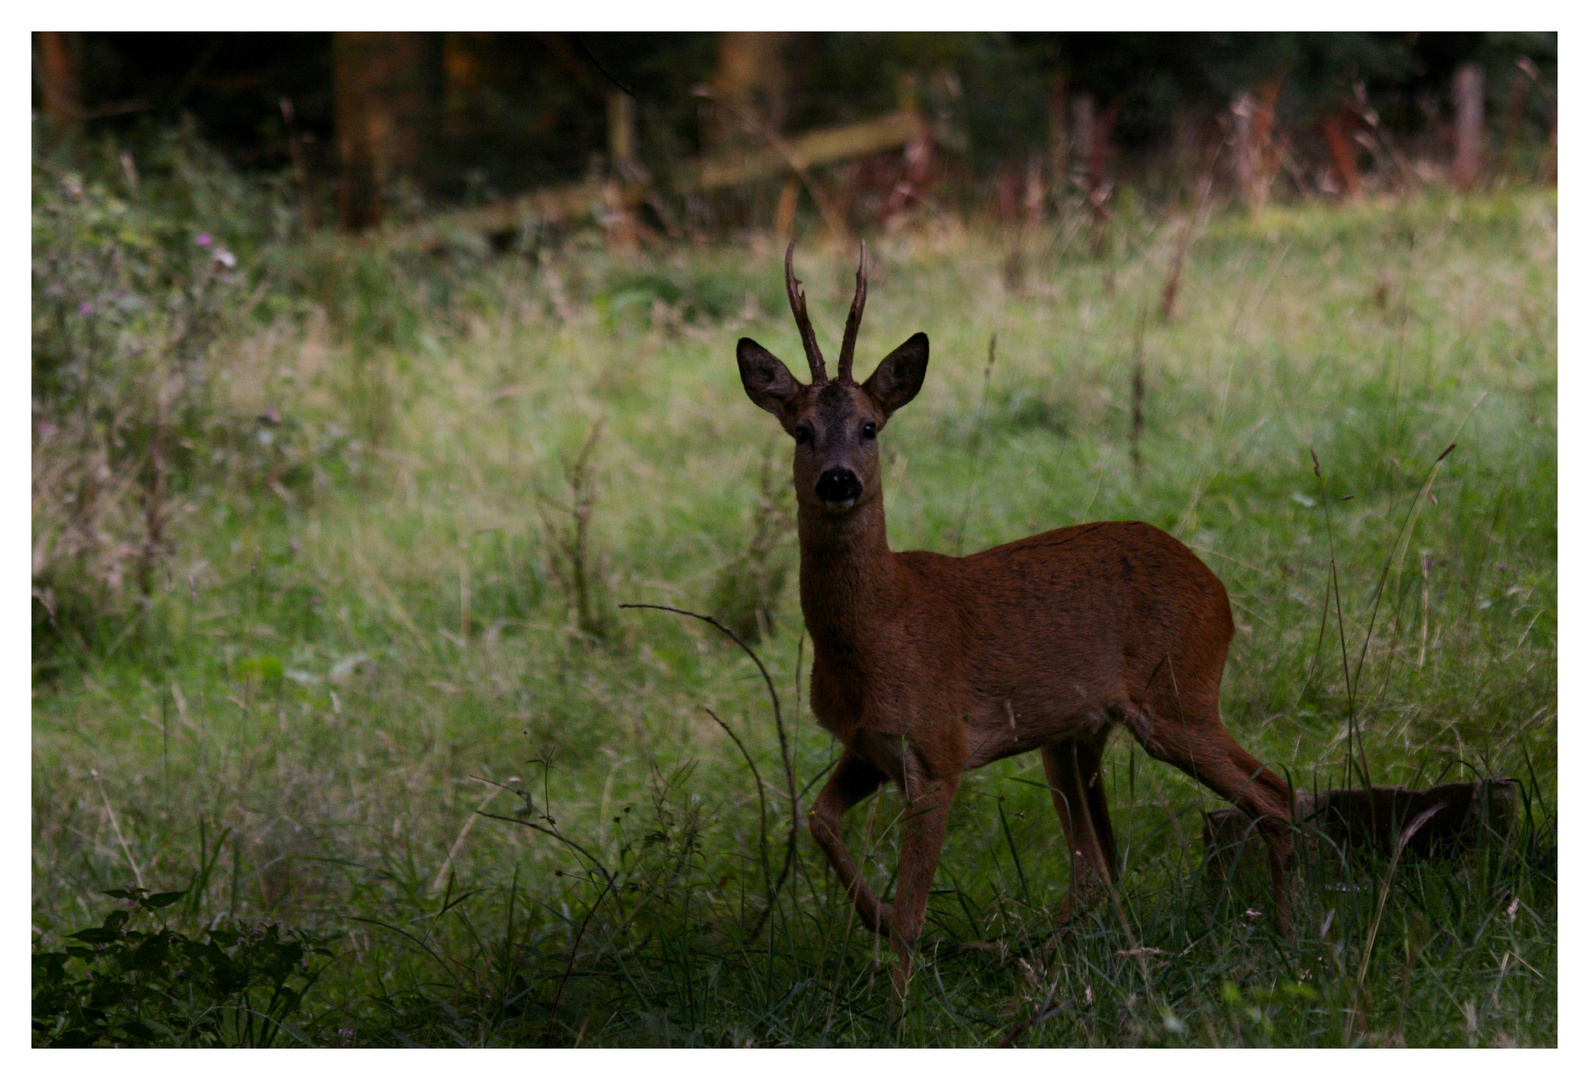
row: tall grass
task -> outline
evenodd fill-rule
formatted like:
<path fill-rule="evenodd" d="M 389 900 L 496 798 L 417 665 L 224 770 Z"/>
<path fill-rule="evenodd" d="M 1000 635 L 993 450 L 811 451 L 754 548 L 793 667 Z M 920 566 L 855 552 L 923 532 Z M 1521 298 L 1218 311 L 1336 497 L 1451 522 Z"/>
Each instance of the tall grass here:
<path fill-rule="evenodd" d="M 1341 785 L 1356 742 L 1376 784 L 1509 774 L 1525 782 L 1521 842 L 1454 863 L 1366 862 L 1299 886 L 1296 937 L 1204 892 L 1197 835 L 1213 796 L 1117 739 L 1105 767 L 1124 862 L 1119 899 L 1057 948 L 1050 935 L 1069 869 L 1036 758 L 1011 759 L 969 775 L 958 798 L 906 1007 L 890 1001 L 887 950 L 860 927 L 820 854 L 802 835 L 786 882 L 766 909 L 790 817 L 805 810 L 838 750 L 804 705 L 808 657 L 794 591 L 767 586 L 774 566 L 794 563 L 787 488 L 761 483 L 771 426 L 739 390 L 731 341 L 748 333 L 789 357 L 799 353 L 770 240 L 624 256 L 572 242 L 493 258 L 459 252 L 407 259 L 326 243 L 285 248 L 268 291 L 278 302 L 209 354 L 226 416 L 274 415 L 293 440 L 293 474 L 203 484 L 142 615 L 111 614 L 100 638 L 58 645 L 33 701 L 33 921 L 43 945 L 102 917 L 107 888 L 191 889 L 174 919 L 193 930 L 222 915 L 314 930 L 336 955 L 305 998 L 297 1029 L 324 1045 L 1550 1045 L 1556 1042 L 1555 194 L 1524 192 L 1216 215 L 1187 248 L 1153 217 L 1119 214 L 1103 257 L 1087 257 L 1058 225 L 1012 290 L 1002 272 L 1012 239 L 955 225 L 879 239 L 862 350 L 876 358 L 918 329 L 934 342 L 927 387 L 883 437 L 892 546 L 969 551 L 1082 519 L 1154 521 L 1191 545 L 1227 583 L 1238 626 L 1222 694 L 1226 722 L 1242 743 L 1304 785 Z M 782 699 L 798 799 L 791 807 L 765 683 L 745 654 L 699 621 L 616 608 L 623 601 L 722 610 L 725 580 L 754 576 L 759 656 Z M 874 885 L 892 891 L 901 802 L 885 791 L 849 815 L 846 833 Z M 818 332 L 837 332 L 854 253 L 808 241 L 802 248 Z M 1173 259 L 1182 260 L 1175 320 L 1153 319 Z"/>

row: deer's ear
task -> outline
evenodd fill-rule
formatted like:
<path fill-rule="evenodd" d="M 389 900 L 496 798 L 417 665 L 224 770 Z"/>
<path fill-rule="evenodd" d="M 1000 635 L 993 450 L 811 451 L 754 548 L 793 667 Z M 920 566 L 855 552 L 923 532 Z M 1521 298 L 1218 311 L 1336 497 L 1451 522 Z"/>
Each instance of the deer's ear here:
<path fill-rule="evenodd" d="M 736 350 L 738 364 L 744 389 L 752 402 L 775 416 L 782 422 L 786 420 L 789 406 L 802 388 L 782 362 L 750 338 L 740 338 Z"/>
<path fill-rule="evenodd" d="M 863 387 L 883 412 L 885 417 L 912 401 L 922 387 L 928 362 L 929 346 L 927 335 L 918 332 L 883 359 Z"/>

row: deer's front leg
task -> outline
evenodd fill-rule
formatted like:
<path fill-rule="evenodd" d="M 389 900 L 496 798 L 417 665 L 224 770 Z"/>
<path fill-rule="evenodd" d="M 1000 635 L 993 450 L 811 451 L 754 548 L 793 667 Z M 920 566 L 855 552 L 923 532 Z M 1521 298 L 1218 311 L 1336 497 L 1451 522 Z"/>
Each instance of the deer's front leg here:
<path fill-rule="evenodd" d="M 846 811 L 875 792 L 884 779 L 884 774 L 847 748 L 809 813 L 808 822 L 812 833 L 837 873 L 863 924 L 875 934 L 888 933 L 894 909 L 879 902 L 864 881 L 857 866 L 841 840 L 840 819 Z"/>
<path fill-rule="evenodd" d="M 893 975 L 896 991 L 902 991 L 912 969 L 911 953 L 924 923 L 928 898 L 946 835 L 948 811 L 961 778 L 960 767 L 943 762 L 935 765 L 913 748 L 905 755 L 904 784 L 906 805 L 903 818 L 900 866 L 891 938 L 899 961 Z"/>

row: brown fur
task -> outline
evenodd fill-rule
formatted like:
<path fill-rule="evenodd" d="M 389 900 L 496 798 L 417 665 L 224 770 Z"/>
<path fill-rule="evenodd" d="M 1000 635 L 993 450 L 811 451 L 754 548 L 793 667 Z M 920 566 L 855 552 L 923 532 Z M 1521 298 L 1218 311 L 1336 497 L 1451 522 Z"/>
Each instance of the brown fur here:
<path fill-rule="evenodd" d="M 895 980 L 906 979 L 945 834 L 947 811 L 964 771 L 1018 753 L 1039 749 L 1071 855 L 1072 877 L 1065 919 L 1105 894 L 1117 874 L 1116 851 L 1098 765 L 1111 728 L 1123 723 L 1152 756 L 1181 768 L 1259 821 L 1269 846 L 1273 886 L 1283 924 L 1289 915 L 1282 877 L 1290 856 L 1289 788 L 1234 742 L 1220 720 L 1217 698 L 1233 625 L 1223 584 L 1185 545 L 1150 524 L 1108 521 L 1054 530 L 963 558 L 888 549 L 876 437 L 894 411 L 915 397 L 926 371 L 928 342 L 920 333 L 885 358 L 865 384 L 853 383 L 842 355 L 839 379 L 827 380 L 791 269 L 788 286 L 815 378 L 809 387 L 798 383 L 779 360 L 748 338 L 738 343 L 739 366 L 747 394 L 796 436 L 794 478 L 799 510 L 801 604 L 813 648 L 811 706 L 820 723 L 844 743 L 845 751 L 811 811 L 810 825 L 867 927 L 888 934 L 900 959 Z M 878 902 L 840 838 L 840 817 L 887 779 L 898 785 L 907 801 L 895 905 Z M 853 473 L 862 491 L 853 503 L 835 507 L 817 496 L 817 481 L 835 469 Z M 864 263 L 851 320 L 857 324 L 864 293 Z"/>

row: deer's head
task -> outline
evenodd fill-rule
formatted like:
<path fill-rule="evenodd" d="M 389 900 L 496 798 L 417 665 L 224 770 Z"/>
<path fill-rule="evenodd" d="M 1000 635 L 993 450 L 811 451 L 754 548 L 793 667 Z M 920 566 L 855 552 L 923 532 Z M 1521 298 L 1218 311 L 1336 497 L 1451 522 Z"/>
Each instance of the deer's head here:
<path fill-rule="evenodd" d="M 756 405 L 773 414 L 796 442 L 794 469 L 797 498 L 803 504 L 841 515 L 875 498 L 881 492 L 877 436 L 891 415 L 915 397 L 922 386 L 928 361 L 928 337 L 917 332 L 882 360 L 865 383 L 856 383 L 851 376 L 856 338 L 866 298 L 866 263 L 863 243 L 855 293 L 845 329 L 835 378 L 829 379 L 792 263 L 794 247 L 792 240 L 786 255 L 786 284 L 791 306 L 802 339 L 812 377 L 809 384 L 801 384 L 778 358 L 750 338 L 740 338 L 737 347 L 738 366 L 746 393 Z"/>

